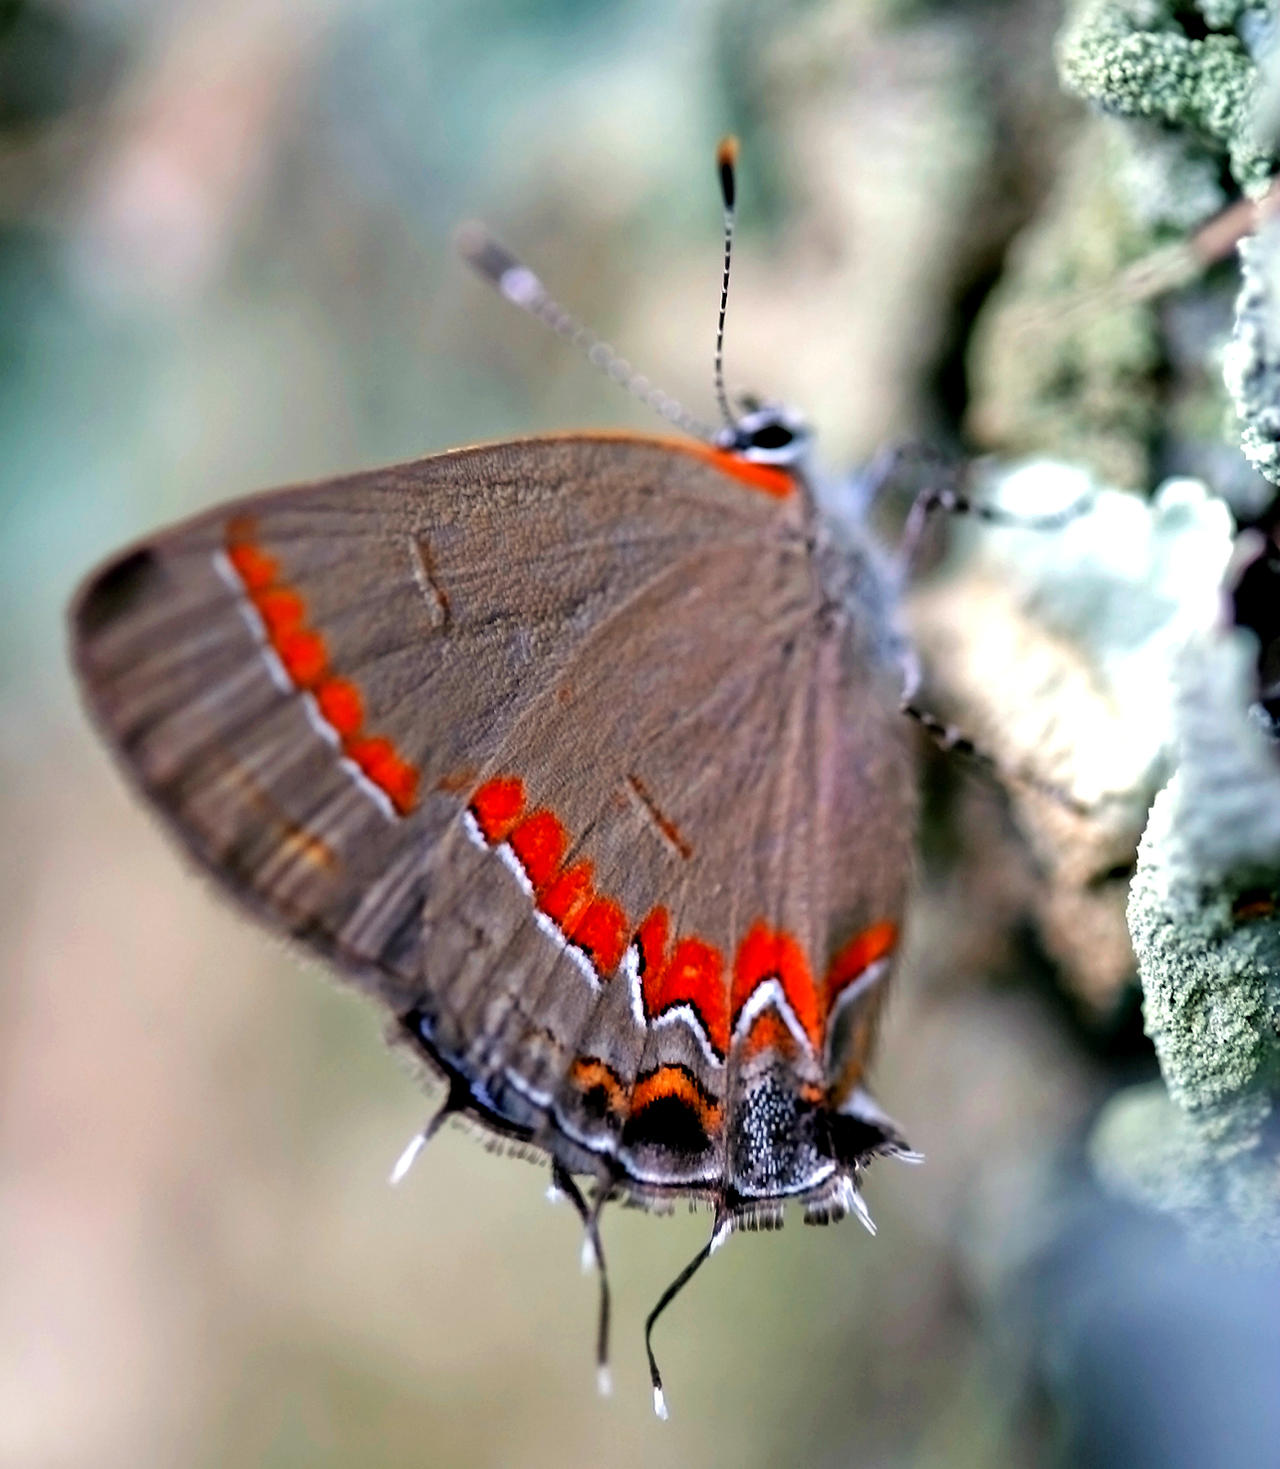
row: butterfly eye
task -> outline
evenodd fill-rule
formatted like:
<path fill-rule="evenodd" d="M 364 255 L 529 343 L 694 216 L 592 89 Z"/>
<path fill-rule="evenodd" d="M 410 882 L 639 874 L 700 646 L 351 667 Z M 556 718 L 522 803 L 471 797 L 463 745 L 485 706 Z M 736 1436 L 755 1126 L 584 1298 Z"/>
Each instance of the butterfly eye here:
<path fill-rule="evenodd" d="M 803 457 L 811 437 L 808 427 L 798 415 L 779 405 L 763 404 L 747 398 L 746 409 L 723 440 L 724 444 L 751 461 L 783 465 L 794 464 Z"/>
<path fill-rule="evenodd" d="M 794 443 L 796 437 L 792 430 L 784 424 L 775 422 L 765 425 L 751 433 L 748 447 L 755 449 L 774 451 L 786 449 Z"/>

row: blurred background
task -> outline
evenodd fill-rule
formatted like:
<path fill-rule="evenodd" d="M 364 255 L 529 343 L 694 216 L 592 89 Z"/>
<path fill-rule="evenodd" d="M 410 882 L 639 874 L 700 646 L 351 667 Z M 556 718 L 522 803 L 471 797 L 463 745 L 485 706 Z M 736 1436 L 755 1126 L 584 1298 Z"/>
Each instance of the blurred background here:
<path fill-rule="evenodd" d="M 553 427 L 654 424 L 641 409 L 465 273 L 450 245 L 458 221 L 480 215 L 579 313 L 668 390 L 705 415 L 721 250 L 712 149 L 727 130 L 742 138 L 739 247 L 728 337 L 729 381 L 804 407 L 831 468 L 849 468 L 895 438 L 1027 448 L 972 358 L 976 331 L 1029 230 L 1084 190 L 1099 123 L 1058 87 L 1051 50 L 1061 8 L 1048 0 L 719 0 L 5 0 L 0 5 L 0 965 L 0 1462 L 7 1466 L 804 1465 L 1275 1464 L 1280 1431 L 1274 1276 L 1192 1260 L 1171 1227 L 1100 1195 L 1083 1147 L 1092 1118 L 1119 1084 L 1153 1074 L 1124 950 L 1066 974 L 1025 920 L 1025 866 L 994 788 L 933 768 L 920 901 L 882 1055 L 878 1090 L 929 1164 L 876 1170 L 866 1189 L 880 1236 L 845 1227 L 735 1238 L 663 1322 L 660 1344 L 673 1420 L 653 1421 L 641 1346 L 642 1315 L 705 1236 L 706 1218 L 605 1215 L 615 1294 L 615 1397 L 593 1392 L 594 1283 L 579 1276 L 576 1219 L 543 1201 L 544 1175 L 447 1130 L 394 1194 L 384 1180 L 428 1103 L 382 1046 L 379 1017 L 213 899 L 127 794 L 82 720 L 66 668 L 62 611 L 78 578 L 121 542 L 210 503 L 266 486 Z M 1106 468 L 1118 483 L 1148 488 L 1157 467 L 1227 465 L 1219 428 L 1156 432 L 1142 384 L 1157 378 L 1178 425 L 1231 303 L 1230 265 L 1163 349 L 1152 348 L 1107 403 Z M 1124 853 L 1102 898 L 1123 913 Z M 1014 375 L 1036 373 L 1031 341 Z"/>

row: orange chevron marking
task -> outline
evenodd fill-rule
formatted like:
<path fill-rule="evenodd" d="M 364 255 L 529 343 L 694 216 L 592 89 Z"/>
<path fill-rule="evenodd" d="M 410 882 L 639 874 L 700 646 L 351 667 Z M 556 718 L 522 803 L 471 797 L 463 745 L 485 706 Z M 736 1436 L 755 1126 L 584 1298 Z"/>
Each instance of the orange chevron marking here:
<path fill-rule="evenodd" d="M 594 896 L 592 863 L 583 861 L 555 876 L 540 897 L 539 904 L 542 911 L 554 920 L 566 937 L 574 937 L 576 926 L 589 907 Z"/>
<path fill-rule="evenodd" d="M 722 952 L 712 944 L 696 936 L 682 936 L 675 944 L 670 957 L 663 969 L 652 1015 L 682 1003 L 690 1004 L 700 1016 L 709 1041 L 722 1058 L 728 1050 L 730 1025 L 724 958 Z"/>
<path fill-rule="evenodd" d="M 734 1024 L 752 994 L 760 984 L 770 979 L 777 979 L 796 1018 L 816 1050 L 821 1044 L 825 1015 L 809 965 L 797 940 L 789 933 L 771 929 L 761 920 L 756 920 L 743 938 L 735 958 L 731 1000 L 732 1019 Z"/>
<path fill-rule="evenodd" d="M 833 957 L 827 971 L 824 986 L 828 1012 L 842 991 L 852 983 L 873 964 L 893 951 L 898 941 L 898 926 L 893 922 L 883 921 L 853 935 Z"/>
<path fill-rule="evenodd" d="M 721 1058 L 727 1055 L 734 1025 L 760 984 L 776 980 L 796 1021 L 815 1051 L 820 1052 L 830 1006 L 843 988 L 896 945 L 897 929 L 893 923 L 879 923 L 855 936 L 835 955 L 823 986 L 818 985 L 800 942 L 792 933 L 771 928 L 760 918 L 751 924 L 740 943 L 729 975 L 722 950 L 696 934 L 673 935 L 669 911 L 659 904 L 635 927 L 616 898 L 598 891 L 593 864 L 586 858 L 566 867 L 563 861 L 572 844 L 566 824 L 547 806 L 528 811 L 525 784 L 518 776 L 498 775 L 475 788 L 467 807 L 489 846 L 506 842 L 527 876 L 537 908 L 554 922 L 564 938 L 588 955 L 599 979 L 607 979 L 618 969 L 629 942 L 638 949 L 641 1001 L 648 1021 L 677 1006 L 687 1005 L 697 1013 L 710 1045 Z M 755 1018 L 743 1044 L 751 1054 L 764 1049 L 793 1050 L 798 1037 L 771 1007 Z"/>
<path fill-rule="evenodd" d="M 314 691 L 316 701 L 322 715 L 344 740 L 355 740 L 363 726 L 364 720 L 363 700 L 357 687 L 347 680 L 330 676 L 318 685 Z"/>
<path fill-rule="evenodd" d="M 568 845 L 568 833 L 553 812 L 546 808 L 539 808 L 520 821 L 509 834 L 507 842 L 519 860 L 535 891 L 540 897 L 556 878 Z"/>
<path fill-rule="evenodd" d="M 625 1110 L 626 1097 L 618 1077 L 611 1067 L 597 1058 L 582 1057 L 574 1060 L 570 1067 L 569 1078 L 572 1084 L 585 1094 L 598 1089 L 604 1095 L 607 1112 L 619 1117 Z"/>
<path fill-rule="evenodd" d="M 774 1006 L 769 1006 L 756 1016 L 741 1044 L 746 1055 L 753 1056 L 765 1051 L 771 1051 L 785 1055 L 794 1054 L 797 1048 L 796 1038 Z"/>
<path fill-rule="evenodd" d="M 296 690 L 313 695 L 316 709 L 334 732 L 344 753 L 373 785 L 384 793 L 399 816 L 408 815 L 417 805 L 420 772 L 403 756 L 388 737 L 367 732 L 364 727 L 364 702 L 357 685 L 333 673 L 324 636 L 307 623 L 306 603 L 300 592 L 282 578 L 279 562 L 258 545 L 256 521 L 250 516 L 237 516 L 227 524 L 225 554 L 249 601 L 258 614 L 267 641 Z"/>
<path fill-rule="evenodd" d="M 568 932 L 570 940 L 589 954 L 600 974 L 609 976 L 618 968 L 627 946 L 629 929 L 627 916 L 619 904 L 610 898 L 597 895 Z"/>
<path fill-rule="evenodd" d="M 640 959 L 641 993 L 646 1015 L 651 1019 L 657 1014 L 661 995 L 662 977 L 666 962 L 666 951 L 669 937 L 670 921 L 668 910 L 663 906 L 657 906 L 649 913 L 636 930 L 635 939 Z"/>

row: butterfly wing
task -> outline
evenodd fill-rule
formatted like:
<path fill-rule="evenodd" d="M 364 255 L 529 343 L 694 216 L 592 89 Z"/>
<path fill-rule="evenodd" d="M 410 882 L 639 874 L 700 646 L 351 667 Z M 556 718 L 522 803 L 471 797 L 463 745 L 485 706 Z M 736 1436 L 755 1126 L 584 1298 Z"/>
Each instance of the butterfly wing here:
<path fill-rule="evenodd" d="M 901 1142 L 861 1086 L 905 900 L 913 836 L 912 769 L 898 723 L 894 670 L 881 651 L 874 602 L 831 603 L 807 536 L 773 535 L 758 547 L 706 547 L 689 574 L 657 580 L 578 650 L 569 687 L 505 740 L 491 791 L 510 804 L 490 812 L 487 787 L 474 797 L 473 845 L 498 857 L 487 892 L 462 879 L 451 893 L 443 870 L 436 921 L 464 946 L 467 927 L 501 912 L 507 925 L 497 944 L 527 948 L 528 961 L 511 969 L 478 957 L 467 1001 L 476 1017 L 465 1070 L 510 1110 L 525 1104 L 534 1135 L 569 1167 L 617 1176 L 644 1202 L 676 1189 L 706 1195 L 741 1221 L 771 1219 L 781 1198 L 809 1196 L 815 1219 L 843 1213 L 842 1181 L 870 1154 Z M 514 911 L 502 901 L 513 881 L 527 901 Z M 436 858 L 454 874 L 463 870 L 443 849 Z"/>
<path fill-rule="evenodd" d="M 273 920 L 358 962 L 378 957 L 368 940 L 342 938 L 357 893 L 402 850 L 438 838 L 522 707 L 555 682 L 589 628 L 698 540 L 760 526 L 768 507 L 651 443 L 549 441 L 465 451 L 395 468 L 256 497 L 197 518 L 121 556 L 88 581 L 72 612 L 75 659 L 92 713 L 130 771 L 202 862 Z M 688 495 L 681 486 L 691 467 L 721 495 Z"/>
<path fill-rule="evenodd" d="M 824 981 L 782 983 L 796 948 L 813 976 L 826 969 L 835 942 L 897 912 L 899 891 L 837 898 L 867 844 L 852 809 L 870 794 L 865 748 L 845 767 L 850 734 L 890 707 L 843 628 L 820 616 L 805 504 L 780 475 L 735 474 L 726 457 L 662 440 L 576 437 L 491 446 L 264 496 L 204 515 L 123 554 L 89 581 L 73 608 L 74 655 L 92 713 L 134 780 L 199 861 L 252 910 L 320 952 L 390 1007 L 407 1035 L 465 1086 L 471 1109 L 492 1127 L 543 1145 L 573 1170 L 617 1168 L 644 1198 L 677 1187 L 715 1193 L 735 1166 L 728 1115 L 763 1054 L 787 1060 L 786 1025 L 805 1033 L 811 1089 L 826 1085 Z M 773 979 L 778 1003 L 751 999 Z"/>

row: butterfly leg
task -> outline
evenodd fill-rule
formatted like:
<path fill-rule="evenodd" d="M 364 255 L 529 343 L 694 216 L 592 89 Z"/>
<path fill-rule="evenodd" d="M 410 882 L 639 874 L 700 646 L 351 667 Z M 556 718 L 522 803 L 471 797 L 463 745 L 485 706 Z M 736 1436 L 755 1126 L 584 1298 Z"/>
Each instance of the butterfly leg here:
<path fill-rule="evenodd" d="M 944 472 L 944 477 L 927 485 L 917 493 L 906 519 L 897 551 L 899 563 L 904 571 L 910 570 L 917 558 L 928 526 L 937 514 L 968 515 L 986 523 L 1007 528 L 1049 532 L 1062 529 L 1091 510 L 1094 503 L 1093 496 L 1085 494 L 1058 510 L 1039 515 L 1024 515 L 994 504 L 972 499 L 961 487 L 961 469 L 937 459 Z"/>
<path fill-rule="evenodd" d="M 659 1418 L 665 1420 L 668 1416 L 668 1409 L 663 1388 L 661 1375 L 651 1343 L 652 1330 L 659 1317 L 706 1261 L 728 1238 L 733 1226 L 729 1216 L 717 1213 L 712 1233 L 707 1242 L 664 1291 L 646 1319 L 644 1331 L 645 1345 L 652 1382 L 654 1411 Z"/>
<path fill-rule="evenodd" d="M 958 728 L 941 720 L 915 702 L 915 694 L 919 686 L 918 670 L 913 669 L 900 696 L 899 708 L 902 713 L 920 725 L 943 751 L 958 754 L 985 770 L 1002 784 L 1019 784 L 1030 787 L 1076 815 L 1090 815 L 1091 809 L 1062 788 L 1047 781 L 1027 769 L 1009 766 L 981 748 Z"/>
<path fill-rule="evenodd" d="M 943 751 L 958 754 L 985 770 L 1002 784 L 1020 784 L 1035 790 L 1076 815 L 1090 816 L 1097 809 L 1081 802 L 1061 787 L 1045 780 L 1032 771 L 1005 763 L 981 748 L 958 728 L 940 719 L 916 702 L 921 681 L 918 663 L 912 652 L 904 658 L 904 684 L 899 700 L 899 711 L 920 725 Z"/>
<path fill-rule="evenodd" d="M 993 757 L 979 750 L 973 741 L 957 728 L 939 719 L 920 705 L 917 701 L 922 682 L 922 676 L 919 661 L 912 649 L 906 649 L 902 659 L 903 684 L 899 697 L 899 708 L 902 713 L 919 724 L 944 751 L 955 751 L 973 759 L 985 768 L 998 775 L 998 763 Z"/>
<path fill-rule="evenodd" d="M 606 1264 L 599 1232 L 599 1217 L 604 1205 L 611 1196 L 611 1189 L 606 1185 L 599 1188 L 589 1204 L 570 1173 L 557 1159 L 552 1164 L 552 1187 L 568 1199 L 579 1216 L 584 1228 L 583 1267 L 588 1270 L 594 1264 L 599 1276 L 600 1294 L 596 1349 L 597 1383 L 601 1396 L 608 1396 L 613 1390 L 609 1364 L 610 1298 Z"/>

